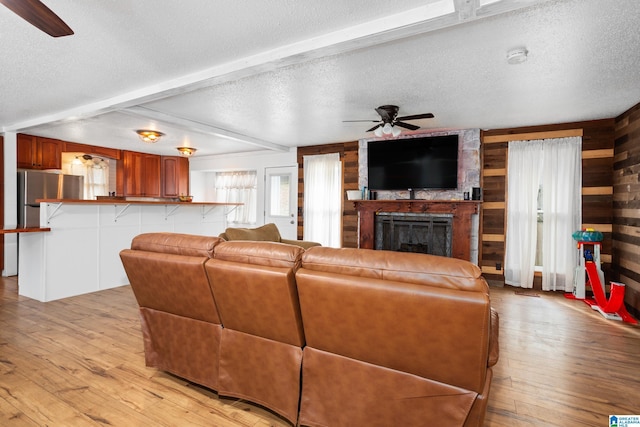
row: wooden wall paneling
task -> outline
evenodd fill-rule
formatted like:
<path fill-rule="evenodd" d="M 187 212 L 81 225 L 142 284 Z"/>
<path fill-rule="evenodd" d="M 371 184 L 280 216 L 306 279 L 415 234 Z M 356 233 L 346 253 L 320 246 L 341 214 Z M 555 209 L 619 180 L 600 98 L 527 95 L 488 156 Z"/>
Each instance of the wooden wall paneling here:
<path fill-rule="evenodd" d="M 359 162 L 358 147 L 359 145 L 357 141 L 344 143 L 343 171 L 343 247 L 358 247 L 358 213 L 353 203 L 346 199 L 346 190 L 359 190 Z"/>
<path fill-rule="evenodd" d="M 640 260 L 640 215 L 640 104 L 638 104 L 616 118 L 615 123 L 615 134 L 613 174 L 613 203 L 612 260 L 611 267 L 616 280 L 625 284 L 625 301 L 631 313 L 638 317 L 640 313 Z"/>
<path fill-rule="evenodd" d="M 583 159 L 582 162 L 583 173 L 582 178 L 582 183 L 583 187 L 592 187 L 613 186 L 613 156 L 606 158 Z"/>
<path fill-rule="evenodd" d="M 482 236 L 489 234 L 499 234 L 504 235 L 506 231 L 505 223 L 504 218 L 504 209 L 486 209 L 483 203 L 482 209 L 483 215 L 482 232 Z"/>
<path fill-rule="evenodd" d="M 613 212 L 612 208 L 613 200 L 613 195 L 583 195 L 582 200 L 582 213 L 583 223 L 598 224 L 611 224 L 613 221 Z"/>
<path fill-rule="evenodd" d="M 508 141 L 517 140 L 554 138 L 572 136 L 582 136 L 583 164 L 583 194 L 582 198 L 583 224 L 587 224 L 604 233 L 601 257 L 606 278 L 611 265 L 612 240 L 611 225 L 613 221 L 613 197 L 615 193 L 614 187 L 613 171 L 615 118 L 591 121 L 483 131 L 481 135 L 483 163 L 481 178 L 483 188 L 482 229 L 480 251 L 481 267 L 487 279 L 496 279 L 495 262 L 504 258 L 504 246 L 495 241 L 495 235 L 505 234 L 506 206 Z M 540 278 L 536 277 L 534 285 L 539 286 Z M 501 175 L 504 168 L 505 176 Z"/>
<path fill-rule="evenodd" d="M 483 201 L 480 212 L 480 235 L 479 239 L 478 262 L 483 274 L 491 285 L 503 285 L 503 277 L 504 237 L 496 239 L 496 236 L 504 236 L 505 228 L 505 208 L 507 161 L 507 142 L 493 141 L 495 142 L 481 144 L 481 160 L 482 164 L 480 186 L 481 184 Z M 500 264 L 500 271 L 495 267 Z M 481 133 L 481 142 L 483 139 L 483 133 Z"/>
<path fill-rule="evenodd" d="M 506 184 L 506 175 L 501 176 L 485 176 L 482 183 L 483 201 L 486 202 L 505 202 Z"/>

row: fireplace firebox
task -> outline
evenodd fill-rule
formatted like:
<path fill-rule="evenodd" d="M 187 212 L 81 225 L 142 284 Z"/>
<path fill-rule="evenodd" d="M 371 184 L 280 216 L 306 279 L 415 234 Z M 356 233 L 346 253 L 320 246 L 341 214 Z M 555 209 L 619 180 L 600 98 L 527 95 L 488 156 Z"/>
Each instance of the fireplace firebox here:
<path fill-rule="evenodd" d="M 422 214 L 387 212 L 382 212 L 375 216 L 375 250 L 388 250 L 404 252 L 413 252 L 452 257 L 452 234 L 453 214 Z"/>

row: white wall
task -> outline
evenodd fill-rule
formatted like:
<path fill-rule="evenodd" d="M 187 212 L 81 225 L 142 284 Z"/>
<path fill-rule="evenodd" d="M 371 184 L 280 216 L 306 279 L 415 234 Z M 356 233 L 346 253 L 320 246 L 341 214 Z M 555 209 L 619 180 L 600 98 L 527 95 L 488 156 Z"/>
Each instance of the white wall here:
<path fill-rule="evenodd" d="M 4 187 L 4 228 L 9 229 L 17 227 L 17 171 L 16 156 L 17 134 L 12 132 L 6 132 L 4 135 L 4 171 L 3 183 Z M 2 276 L 12 276 L 17 274 L 18 263 L 18 259 L 17 255 L 18 251 L 17 240 L 18 238 L 16 234 L 6 234 L 4 248 L 4 268 L 2 271 Z"/>
<path fill-rule="evenodd" d="M 259 225 L 264 224 L 265 198 L 265 168 L 277 167 L 297 166 L 297 150 L 293 148 L 287 152 L 277 152 L 265 151 L 243 154 L 219 156 L 197 157 L 190 158 L 190 189 L 195 201 L 214 201 L 214 186 L 215 172 L 241 170 L 256 170 L 258 179 L 257 198 L 257 221 Z M 296 205 L 293 210 L 298 210 Z"/>

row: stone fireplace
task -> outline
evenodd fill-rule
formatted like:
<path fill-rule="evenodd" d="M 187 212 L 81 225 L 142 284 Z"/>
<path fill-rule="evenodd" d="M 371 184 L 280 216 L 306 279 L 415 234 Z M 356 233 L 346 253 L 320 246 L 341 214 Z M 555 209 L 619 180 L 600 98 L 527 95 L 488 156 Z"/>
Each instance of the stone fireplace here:
<path fill-rule="evenodd" d="M 453 214 L 433 214 L 390 212 L 382 212 L 375 216 L 375 228 L 374 248 L 380 250 L 388 250 L 404 252 L 413 252 L 452 257 L 452 236 Z"/>

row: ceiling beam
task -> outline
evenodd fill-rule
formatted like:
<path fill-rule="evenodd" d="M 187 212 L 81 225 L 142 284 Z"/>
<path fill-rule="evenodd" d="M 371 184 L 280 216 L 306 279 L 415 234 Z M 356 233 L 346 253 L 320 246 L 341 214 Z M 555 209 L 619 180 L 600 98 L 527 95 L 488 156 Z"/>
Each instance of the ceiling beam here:
<path fill-rule="evenodd" d="M 284 67 L 303 63 L 320 58 L 349 52 L 457 25 L 477 19 L 481 19 L 553 0 L 428 0 L 423 6 L 389 15 L 357 25 L 269 50 L 156 84 L 110 98 L 3 127 L 3 131 L 19 131 L 40 125 L 82 119 L 120 110 L 196 90 L 232 81 Z M 466 20 L 460 18 L 472 14 Z"/>
<path fill-rule="evenodd" d="M 233 140 L 271 150 L 284 152 L 289 151 L 289 147 L 256 138 L 206 124 L 182 118 L 162 112 L 139 106 L 134 106 L 118 111 L 122 113 L 143 117 L 169 124 L 173 126 L 184 130 L 197 132 Z"/>

